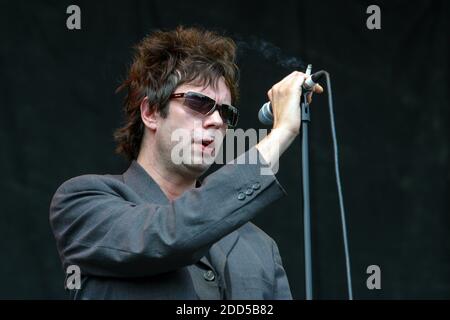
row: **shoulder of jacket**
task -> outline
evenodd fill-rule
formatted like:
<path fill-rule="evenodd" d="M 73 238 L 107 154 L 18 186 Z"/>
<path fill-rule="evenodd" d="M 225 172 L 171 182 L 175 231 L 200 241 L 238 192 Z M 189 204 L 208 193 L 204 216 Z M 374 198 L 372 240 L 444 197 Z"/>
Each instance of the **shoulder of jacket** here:
<path fill-rule="evenodd" d="M 251 222 L 246 222 L 242 227 L 238 229 L 240 236 L 252 238 L 256 238 L 258 241 L 262 241 L 263 243 L 267 245 L 272 246 L 275 241 L 264 231 L 253 223 Z"/>
<path fill-rule="evenodd" d="M 62 183 L 57 189 L 56 193 L 61 192 L 73 190 L 78 190 L 101 189 L 107 189 L 121 185 L 124 185 L 122 175 L 118 175 L 104 174 L 105 175 L 97 174 L 86 174 L 71 178 Z"/>

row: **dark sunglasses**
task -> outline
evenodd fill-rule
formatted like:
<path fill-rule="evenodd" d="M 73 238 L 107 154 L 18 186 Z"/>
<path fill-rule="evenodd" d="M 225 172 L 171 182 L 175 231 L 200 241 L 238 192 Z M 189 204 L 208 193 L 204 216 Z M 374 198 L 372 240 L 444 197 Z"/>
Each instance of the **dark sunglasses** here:
<path fill-rule="evenodd" d="M 229 127 L 234 128 L 238 121 L 238 109 L 230 105 L 224 104 L 219 105 L 216 101 L 209 97 L 205 95 L 195 92 L 187 92 L 185 93 L 175 93 L 170 95 L 170 99 L 177 98 L 184 98 L 184 105 L 194 111 L 206 116 L 211 114 L 217 109 L 222 119 Z"/>

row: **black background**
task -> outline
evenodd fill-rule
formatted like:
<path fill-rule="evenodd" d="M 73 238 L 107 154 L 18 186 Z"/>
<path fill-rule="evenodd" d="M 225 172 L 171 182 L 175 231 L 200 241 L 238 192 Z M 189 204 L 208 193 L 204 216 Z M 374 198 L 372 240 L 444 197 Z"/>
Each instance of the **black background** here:
<path fill-rule="evenodd" d="M 327 69 L 332 79 L 343 188 L 349 235 L 355 299 L 450 298 L 449 173 L 449 71 L 448 56 L 449 4 L 445 1 L 395 1 L 383 2 L 355 1 L 220 1 L 0 1 L 0 166 L 1 170 L 0 191 L 0 298 L 65 298 L 64 277 L 48 221 L 49 202 L 56 188 L 68 178 L 87 173 L 122 173 L 128 162 L 114 154 L 112 133 L 122 122 L 121 104 L 123 96 L 114 94 L 131 61 L 132 46 L 154 29 L 175 27 L 180 24 L 203 27 L 226 33 L 238 42 L 241 74 L 240 128 L 260 128 L 256 115 L 270 87 L 296 68 L 302 71 L 306 63 L 312 63 L 315 70 Z M 314 278 L 314 297 L 321 299 L 346 299 L 345 264 L 334 169 L 327 98 L 323 95 L 314 98 L 310 135 Z M 260 213 L 254 222 L 277 241 L 295 298 L 304 299 L 303 231 L 301 209 L 300 139 L 282 157 L 278 178 L 290 195 Z M 71 4 L 80 5 L 82 30 L 69 31 L 66 27 L 66 8 Z M 381 7 L 381 30 L 368 30 L 366 9 L 372 3 Z M 368 290 L 366 268 L 373 263 L 381 268 L 381 290 Z"/>

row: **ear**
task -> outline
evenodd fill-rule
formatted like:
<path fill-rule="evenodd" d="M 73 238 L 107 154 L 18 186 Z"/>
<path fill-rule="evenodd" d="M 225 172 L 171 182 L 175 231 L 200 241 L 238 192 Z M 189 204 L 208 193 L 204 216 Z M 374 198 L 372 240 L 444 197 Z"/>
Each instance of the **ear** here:
<path fill-rule="evenodd" d="M 147 127 L 152 130 L 156 130 L 158 126 L 158 120 L 160 119 L 159 112 L 155 109 L 157 108 L 151 108 L 149 104 L 148 97 L 145 97 L 140 104 L 141 118 L 145 125 Z"/>

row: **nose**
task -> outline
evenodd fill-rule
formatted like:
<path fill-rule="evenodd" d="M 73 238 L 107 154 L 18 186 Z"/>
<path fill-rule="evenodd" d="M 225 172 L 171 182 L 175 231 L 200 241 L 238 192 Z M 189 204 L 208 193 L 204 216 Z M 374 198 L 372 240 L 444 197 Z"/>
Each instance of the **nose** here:
<path fill-rule="evenodd" d="M 213 113 L 205 117 L 203 123 L 204 127 L 213 127 L 220 128 L 224 126 L 224 122 L 221 116 L 220 115 L 218 110 L 215 110 Z"/>

